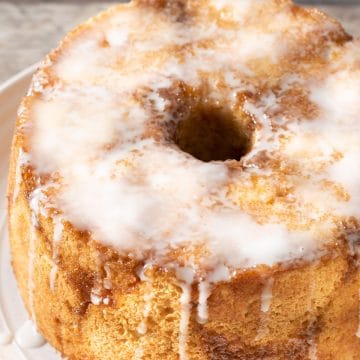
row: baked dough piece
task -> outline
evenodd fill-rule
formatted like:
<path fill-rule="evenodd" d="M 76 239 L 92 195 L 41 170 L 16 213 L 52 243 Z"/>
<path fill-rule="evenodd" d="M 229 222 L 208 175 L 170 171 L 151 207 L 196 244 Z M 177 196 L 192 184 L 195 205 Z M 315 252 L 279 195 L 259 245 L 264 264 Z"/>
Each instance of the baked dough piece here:
<path fill-rule="evenodd" d="M 316 359 L 356 359 L 360 351 L 358 306 L 359 172 L 360 48 L 343 30 L 337 22 L 316 10 L 303 9 L 286 0 L 228 1 L 175 1 L 147 0 L 116 6 L 75 29 L 45 61 L 34 77 L 30 90 L 20 108 L 12 150 L 9 180 L 9 224 L 14 269 L 25 305 L 39 330 L 52 345 L 70 359 Z"/>

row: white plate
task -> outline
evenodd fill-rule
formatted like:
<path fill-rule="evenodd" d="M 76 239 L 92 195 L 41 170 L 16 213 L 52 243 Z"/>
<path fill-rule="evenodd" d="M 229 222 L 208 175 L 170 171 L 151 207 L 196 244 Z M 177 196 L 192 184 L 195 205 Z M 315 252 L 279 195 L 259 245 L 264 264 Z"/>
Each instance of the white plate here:
<path fill-rule="evenodd" d="M 0 360 L 58 360 L 61 358 L 49 344 L 33 349 L 23 349 L 15 342 L 14 337 L 16 332 L 24 323 L 28 318 L 17 288 L 16 282 L 11 268 L 9 250 L 8 237 L 6 219 L 6 189 L 7 183 L 8 161 L 13 130 L 16 118 L 17 108 L 29 85 L 31 77 L 36 68 L 36 64 L 26 69 L 0 86 L 0 342 L 4 342 L 6 337 L 10 342 L 6 345 L 0 345 Z"/>

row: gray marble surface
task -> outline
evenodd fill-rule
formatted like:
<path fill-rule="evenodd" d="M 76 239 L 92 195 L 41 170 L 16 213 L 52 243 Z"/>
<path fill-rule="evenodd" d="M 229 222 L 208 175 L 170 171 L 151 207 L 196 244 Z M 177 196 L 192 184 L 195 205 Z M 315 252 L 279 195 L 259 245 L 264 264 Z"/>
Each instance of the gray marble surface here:
<path fill-rule="evenodd" d="M 18 1 L 0 1 L 0 82 L 5 80 L 17 72 L 41 59 L 50 49 L 54 48 L 62 37 L 72 28 L 77 24 L 109 6 L 112 2 L 102 1 L 93 2 L 79 1 Z M 347 31 L 356 36 L 360 36 L 360 3 L 357 5 L 332 5 L 320 6 L 320 8 L 342 21 Z"/>

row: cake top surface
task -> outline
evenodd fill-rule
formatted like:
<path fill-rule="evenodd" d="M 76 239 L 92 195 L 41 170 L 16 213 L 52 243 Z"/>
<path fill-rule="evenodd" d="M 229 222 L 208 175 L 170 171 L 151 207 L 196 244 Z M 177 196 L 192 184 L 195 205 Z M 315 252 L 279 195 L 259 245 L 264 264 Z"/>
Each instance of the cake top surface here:
<path fill-rule="evenodd" d="M 56 210 L 59 217 L 81 230 L 89 230 L 94 240 L 113 247 L 128 256 L 163 264 L 177 263 L 197 269 L 217 267 L 243 268 L 304 258 L 311 259 L 332 244 L 357 231 L 360 208 L 360 137 L 360 47 L 356 41 L 351 41 L 338 23 L 319 12 L 300 8 L 286 0 L 225 0 L 139 1 L 113 8 L 74 30 L 46 60 L 33 79 L 32 87 L 19 112 L 18 134 L 26 134 L 25 154 L 40 179 L 41 191 L 39 206 L 48 211 Z"/>

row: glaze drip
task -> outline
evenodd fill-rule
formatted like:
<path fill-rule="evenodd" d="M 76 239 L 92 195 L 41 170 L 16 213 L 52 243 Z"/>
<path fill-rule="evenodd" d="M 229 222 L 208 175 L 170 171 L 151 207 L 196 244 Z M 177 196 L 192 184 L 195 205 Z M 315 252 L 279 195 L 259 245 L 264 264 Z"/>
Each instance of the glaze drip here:
<path fill-rule="evenodd" d="M 30 320 L 28 320 L 18 329 L 15 336 L 15 340 L 17 344 L 21 347 L 26 349 L 37 348 L 43 346 L 46 342 L 44 339 L 37 331 L 36 325 Z"/>
<path fill-rule="evenodd" d="M 210 285 L 209 283 L 205 281 L 201 281 L 198 285 L 199 297 L 198 301 L 197 316 L 197 321 L 202 324 L 206 323 L 208 316 L 207 300 L 210 295 L 211 289 L 210 290 Z"/>
<path fill-rule="evenodd" d="M 359 313 L 359 321 L 358 328 L 355 335 L 359 338 L 360 338 L 360 288 L 358 294 L 359 311 L 358 309 Z"/>
<path fill-rule="evenodd" d="M 179 336 L 179 356 L 180 360 L 188 360 L 187 351 L 187 346 L 189 326 L 190 317 L 191 309 L 191 283 L 182 283 L 181 285 L 182 293 L 180 297 L 181 313 L 180 323 Z"/>
<path fill-rule="evenodd" d="M 63 223 L 61 217 L 57 216 L 55 217 L 54 218 L 54 222 L 53 227 L 54 225 L 53 244 L 53 253 L 52 255 L 53 265 L 49 275 L 50 290 L 54 291 L 55 287 L 56 278 L 58 270 L 58 264 L 57 266 L 58 256 L 57 250 L 58 244 L 62 238 L 63 229 L 64 229 Z"/>
<path fill-rule="evenodd" d="M 317 346 L 316 342 L 312 340 L 313 341 L 310 341 L 309 358 L 311 360 L 318 360 L 317 353 Z"/>
<path fill-rule="evenodd" d="M 35 250 L 36 242 L 36 228 L 38 224 L 38 221 L 36 216 L 35 209 L 32 207 L 31 220 L 29 238 L 28 261 L 29 262 L 28 267 L 28 298 L 31 317 L 36 325 L 36 315 L 34 305 L 34 291 L 35 287 L 34 282 Z M 34 195 L 32 201 L 36 203 L 37 199 Z M 35 203 L 33 206 L 36 206 Z"/>
<path fill-rule="evenodd" d="M 143 267 L 139 274 L 139 279 L 147 284 L 147 289 L 145 294 L 144 295 L 144 303 L 143 316 L 142 320 L 139 324 L 137 330 L 140 335 L 142 335 L 146 334 L 147 330 L 147 319 L 150 313 L 152 300 L 154 296 L 152 279 L 150 277 L 146 276 L 146 271 L 151 268 L 151 265 L 146 265 L 148 266 Z"/>
<path fill-rule="evenodd" d="M 17 200 L 20 190 L 20 185 L 22 181 L 22 168 L 29 163 L 30 159 L 30 157 L 28 153 L 24 152 L 22 148 L 20 148 L 17 162 L 15 172 L 15 186 L 13 192 L 13 197 L 12 201 L 14 202 Z"/>
<path fill-rule="evenodd" d="M 257 334 L 255 339 L 257 340 L 261 340 L 264 335 L 265 335 L 267 330 L 268 316 L 268 312 L 270 308 L 272 299 L 272 293 L 274 281 L 275 280 L 271 277 L 266 280 L 263 289 L 261 293 L 260 305 L 261 315 L 260 325 L 258 329 Z"/>
<path fill-rule="evenodd" d="M 316 328 L 316 322 L 319 320 L 316 318 L 315 311 L 313 301 L 315 291 L 316 291 L 317 284 L 316 280 L 310 282 L 308 297 L 308 302 L 307 307 L 309 316 L 307 329 L 306 330 L 307 340 L 309 348 L 309 356 L 310 360 L 318 360 L 317 353 L 317 339 L 315 330 Z"/>
<path fill-rule="evenodd" d="M 13 335 L 10 333 L 6 331 L 1 331 L 0 334 L 0 345 L 7 345 L 11 343 L 13 339 Z"/>
<path fill-rule="evenodd" d="M 272 297 L 272 292 L 274 280 L 273 278 L 268 278 L 264 286 L 264 288 L 261 295 L 261 310 L 263 313 L 267 313 L 269 310 L 271 305 Z"/>

